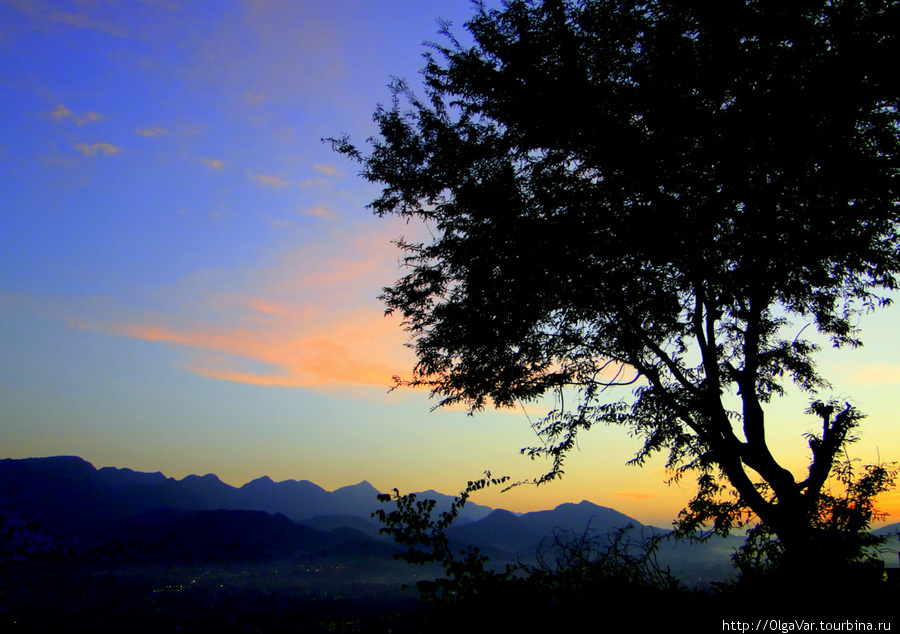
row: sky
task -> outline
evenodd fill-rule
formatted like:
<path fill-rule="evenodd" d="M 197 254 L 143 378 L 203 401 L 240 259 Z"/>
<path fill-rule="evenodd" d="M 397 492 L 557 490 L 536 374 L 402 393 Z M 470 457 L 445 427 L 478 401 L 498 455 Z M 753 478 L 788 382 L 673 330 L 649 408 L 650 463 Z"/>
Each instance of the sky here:
<path fill-rule="evenodd" d="M 402 274 L 394 238 L 424 235 L 422 226 L 374 216 L 366 207 L 379 190 L 359 177 L 359 168 L 321 140 L 347 133 L 358 144 L 377 132 L 371 117 L 377 103 L 390 104 L 390 78 L 403 77 L 416 87 L 427 41 L 440 41 L 438 19 L 448 20 L 461 38 L 472 7 L 464 0 L 0 0 L 0 459 L 77 454 L 96 465 L 162 472 L 171 477 L 211 473 L 236 486 L 266 474 L 276 480 L 308 479 L 329 490 L 367 480 L 381 490 L 457 492 L 487 469 L 520 482 L 541 476 L 550 465 L 519 455 L 519 449 L 540 443 L 530 426 L 552 402 L 468 416 L 464 409 L 437 410 L 422 391 L 389 390 L 394 375 L 409 377 L 414 360 L 397 318 L 386 317 L 376 296 Z M 546 486 L 482 491 L 473 501 L 525 513 L 585 499 L 657 525 L 667 526 L 692 495 L 690 485 L 666 485 L 662 459 L 641 468 L 624 466 L 641 444 L 620 428 L 601 428 L 582 436 L 561 480 Z M 869 415 L 851 454 L 866 463 L 900 459 L 897 307 L 863 317 L 863 349 L 823 352 L 819 364 L 840 399 L 850 399 Z M 775 404 L 769 412 L 775 454 L 802 475 L 807 450 L 801 434 L 816 427 L 796 393 Z M 883 504 L 900 521 L 900 497 L 891 493 Z"/>

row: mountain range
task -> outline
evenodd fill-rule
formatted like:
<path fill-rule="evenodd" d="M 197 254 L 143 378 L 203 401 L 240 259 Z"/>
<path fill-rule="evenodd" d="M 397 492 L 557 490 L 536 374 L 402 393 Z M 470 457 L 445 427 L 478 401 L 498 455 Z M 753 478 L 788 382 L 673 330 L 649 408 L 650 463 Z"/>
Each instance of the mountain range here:
<path fill-rule="evenodd" d="M 129 557 L 185 561 L 236 560 L 291 557 L 337 559 L 352 557 L 384 558 L 400 548 L 379 532 L 380 525 L 371 514 L 384 506 L 377 501 L 378 491 L 366 481 L 330 492 L 307 480 L 275 482 L 264 476 L 237 488 L 227 484 L 213 474 L 188 476 L 179 480 L 157 473 L 144 473 L 125 468 L 97 468 L 75 455 L 59 457 L 0 460 L 0 531 L 6 536 L 6 545 L 0 548 L 0 560 L 27 556 L 26 550 L 39 550 L 55 540 L 111 540 Z M 511 560 L 535 562 L 542 545 L 545 553 L 562 542 L 571 543 L 585 537 L 601 540 L 618 529 L 632 525 L 635 539 L 669 533 L 643 524 L 613 509 L 583 501 L 578 504 L 567 503 L 550 510 L 520 514 L 467 502 L 446 534 L 455 547 L 476 546 L 500 566 Z M 699 584 L 731 575 L 729 556 L 742 540 L 732 537 L 699 547 L 667 541 L 660 546 L 660 558 L 676 572 Z M 447 509 L 454 497 L 431 491 L 417 493 L 418 499 L 436 499 L 435 514 Z"/>
<path fill-rule="evenodd" d="M 367 518 L 380 506 L 376 499 L 378 491 L 366 481 L 330 492 L 307 480 L 289 480 L 276 483 L 265 475 L 238 488 L 227 484 L 213 474 L 188 476 L 180 480 L 165 477 L 162 473 L 144 473 L 125 468 L 104 467 L 98 470 L 90 463 L 76 456 L 0 460 L 0 507 L 14 508 L 56 530 L 68 534 L 89 533 L 139 513 L 162 508 L 190 511 L 213 510 L 251 510 L 282 514 L 296 523 L 324 516 L 353 516 Z M 461 514 L 462 521 L 470 521 L 486 516 L 492 509 L 468 503 Z M 439 500 L 439 505 L 449 504 L 450 497 L 431 492 L 422 494 Z"/>

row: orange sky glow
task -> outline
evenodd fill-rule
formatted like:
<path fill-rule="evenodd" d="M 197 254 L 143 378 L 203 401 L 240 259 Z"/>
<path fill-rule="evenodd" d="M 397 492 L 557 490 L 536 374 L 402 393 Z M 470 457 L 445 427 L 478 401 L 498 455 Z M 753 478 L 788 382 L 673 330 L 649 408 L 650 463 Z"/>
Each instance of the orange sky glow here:
<path fill-rule="evenodd" d="M 389 103 L 391 76 L 407 77 L 415 89 L 424 41 L 439 39 L 437 17 L 451 21 L 458 32 L 471 11 L 468 2 L 401 0 L 391 3 L 272 0 L 261 2 L 0 1 L 0 57 L 4 86 L 0 99 L 0 172 L 5 196 L 0 205 L 0 438 L 6 457 L 74 454 L 96 464 L 162 472 L 171 477 L 213 472 L 235 486 L 266 474 L 276 480 L 309 479 L 330 490 L 366 479 L 380 489 L 459 491 L 486 469 L 517 481 L 534 480 L 550 467 L 520 455 L 519 449 L 540 443 L 531 426 L 554 405 L 552 397 L 508 410 L 467 413 L 463 407 L 436 411 L 425 390 L 390 390 L 395 375 L 409 379 L 415 359 L 399 316 L 386 316 L 377 295 L 403 273 L 396 238 L 429 240 L 429 227 L 375 216 L 366 207 L 380 191 L 357 175 L 360 167 L 335 154 L 322 139 L 347 134 L 360 143 L 375 132 L 371 115 L 377 103 Z M 482 491 L 474 501 L 516 511 L 538 510 L 585 499 L 667 527 L 693 493 L 690 481 L 667 485 L 662 457 L 642 468 L 624 466 L 641 444 L 623 428 L 595 428 L 580 438 L 562 480 L 546 486 Z M 900 435 L 896 430 L 900 373 L 896 306 L 862 317 L 863 349 L 822 352 L 820 362 L 837 398 L 851 400 L 869 415 L 851 452 L 865 462 L 900 460 Z M 774 449 L 802 478 L 808 451 L 802 435 L 816 424 L 803 414 L 807 396 L 792 392 L 769 409 Z M 885 494 L 881 506 L 900 522 L 900 492 Z M 627 399 L 628 387 L 609 395 Z"/>

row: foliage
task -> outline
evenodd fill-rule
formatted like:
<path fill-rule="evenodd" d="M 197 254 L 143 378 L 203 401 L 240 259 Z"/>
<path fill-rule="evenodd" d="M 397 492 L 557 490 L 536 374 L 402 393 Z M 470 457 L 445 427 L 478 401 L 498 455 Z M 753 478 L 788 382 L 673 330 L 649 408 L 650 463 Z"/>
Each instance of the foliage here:
<path fill-rule="evenodd" d="M 591 532 L 589 527 L 580 535 L 559 529 L 554 530 L 551 537 L 541 544 L 539 551 L 539 569 L 533 572 L 542 578 L 545 585 L 567 591 L 619 593 L 627 589 L 636 589 L 642 591 L 675 591 L 679 589 L 679 582 L 668 569 L 663 570 L 656 559 L 660 544 L 668 535 L 656 532 L 646 535 L 642 532 L 640 538 L 632 539 L 633 525 L 628 525 L 605 535 L 598 535 Z"/>
<path fill-rule="evenodd" d="M 870 582 L 880 580 L 884 565 L 882 560 L 877 557 L 877 549 L 887 540 L 869 532 L 872 522 L 887 517 L 876 507 L 876 499 L 880 494 L 893 488 L 898 474 L 897 463 L 866 465 L 858 470 L 854 469 L 854 460 L 848 459 L 835 463 L 831 474 L 838 490 L 827 490 L 820 496 L 817 508 L 811 519 L 812 528 L 818 534 L 815 543 L 820 552 L 816 553 L 818 559 L 825 562 L 840 561 L 841 569 L 835 572 L 846 581 L 853 579 Z M 735 563 L 742 573 L 742 582 L 754 582 L 759 578 L 768 579 L 784 570 L 785 545 L 777 540 L 770 526 L 756 523 L 749 531 L 746 543 L 735 555 Z"/>
<path fill-rule="evenodd" d="M 610 0 L 510 0 L 499 11 L 480 6 L 466 26 L 475 43 L 465 46 L 444 27 L 447 45 L 433 44 L 424 69 L 425 98 L 397 81 L 392 106 L 374 112 L 380 133 L 365 153 L 345 138 L 331 140 L 336 150 L 361 162 L 363 177 L 384 187 L 371 207 L 376 214 L 424 219 L 431 231 L 431 242 L 398 240 L 408 272 L 382 295 L 388 311 L 401 313 L 419 359 L 407 384 L 428 387 L 441 404 L 466 403 L 474 412 L 488 405 L 509 406 L 570 388 L 580 392 L 574 408 L 559 407 L 536 426 L 546 443 L 525 452 L 552 460 L 543 482 L 560 476 L 577 434 L 599 424 L 624 424 L 645 443 L 631 462 L 640 465 L 660 451 L 677 477 L 696 474 L 699 492 L 681 518 L 684 528 L 707 522 L 724 534 L 754 515 L 804 562 L 818 552 L 816 522 L 828 474 L 860 415 L 854 408 L 814 399 L 809 411 L 822 421 L 822 434 L 807 438 L 812 454 L 807 478 L 799 479 L 774 458 L 767 441 L 766 405 L 790 384 L 813 399 L 829 385 L 813 361 L 823 339 L 838 347 L 859 346 L 858 315 L 889 303 L 900 266 L 898 226 L 900 147 L 900 90 L 887 60 L 898 58 L 900 3 L 888 1 L 812 0 L 724 0 L 704 3 Z M 628 385 L 632 396 L 615 400 L 607 390 Z"/>
<path fill-rule="evenodd" d="M 435 500 L 418 500 L 415 494 L 401 495 L 398 490 L 377 496 L 381 502 L 396 504 L 395 511 L 378 510 L 374 515 L 386 526 L 380 530 L 408 549 L 394 556 L 417 566 L 439 561 L 445 572 L 444 578 L 419 581 L 416 586 L 424 600 L 456 609 L 461 605 L 490 604 L 496 609 L 496 602 L 531 603 L 527 607 L 532 619 L 537 604 L 564 602 L 573 607 L 589 597 L 603 596 L 634 600 L 649 594 L 681 596 L 680 583 L 657 563 L 656 554 L 665 535 L 660 533 L 634 538 L 632 524 L 602 536 L 592 531 L 589 526 L 580 535 L 557 528 L 541 542 L 537 549 L 538 566 L 523 564 L 507 564 L 501 573 L 488 567 L 488 559 L 475 547 L 469 546 L 455 554 L 445 534 L 472 492 L 507 481 L 507 477 L 495 479 L 486 471 L 486 478 L 469 482 L 467 487 L 437 519 L 432 519 Z"/>
<path fill-rule="evenodd" d="M 396 509 L 389 512 L 380 509 L 372 514 L 386 526 L 379 531 L 392 536 L 397 543 L 409 547 L 405 552 L 398 553 L 395 557 L 413 564 L 422 565 L 438 561 L 445 571 L 445 578 L 417 581 L 417 588 L 424 599 L 436 602 L 449 602 L 476 595 L 502 580 L 512 579 L 516 570 L 509 565 L 503 575 L 484 567 L 489 558 L 480 554 L 479 549 L 470 546 L 455 555 L 445 533 L 467 501 L 471 493 L 507 481 L 508 477 L 492 478 L 490 472 L 485 472 L 485 478 L 468 482 L 466 489 L 454 498 L 449 510 L 441 513 L 439 518 L 433 520 L 432 515 L 436 502 L 430 499 L 418 501 L 415 494 L 401 495 L 398 489 L 394 489 L 393 494 L 379 494 L 378 499 L 382 502 L 396 504 Z"/>

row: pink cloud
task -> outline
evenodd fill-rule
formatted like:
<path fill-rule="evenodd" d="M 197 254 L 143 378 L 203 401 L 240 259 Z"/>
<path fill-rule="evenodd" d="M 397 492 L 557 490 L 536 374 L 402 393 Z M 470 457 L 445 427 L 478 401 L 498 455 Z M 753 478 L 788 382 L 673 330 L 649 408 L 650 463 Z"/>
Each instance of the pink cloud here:
<path fill-rule="evenodd" d="M 201 158 L 200 161 L 206 165 L 212 168 L 212 169 L 219 170 L 223 169 L 225 162 L 222 160 L 207 158 Z"/>
<path fill-rule="evenodd" d="M 329 184 L 329 180 L 319 177 L 309 178 L 305 179 L 298 184 L 300 188 L 306 189 L 311 186 L 320 187 L 324 187 Z"/>
<path fill-rule="evenodd" d="M 271 315 L 286 316 L 290 314 L 288 309 L 286 307 L 277 305 L 261 297 L 259 298 L 251 298 L 247 300 L 246 305 L 253 310 Z"/>
<path fill-rule="evenodd" d="M 156 137 L 168 135 L 170 134 L 170 131 L 166 129 L 158 127 L 152 127 L 148 128 L 135 128 L 135 134 L 144 137 Z"/>
<path fill-rule="evenodd" d="M 260 174 L 256 174 L 252 177 L 263 185 L 278 188 L 282 188 L 288 185 L 288 182 L 276 176 Z"/>
<path fill-rule="evenodd" d="M 300 212 L 304 215 L 317 217 L 329 220 L 339 220 L 340 218 L 336 213 L 320 205 L 310 209 L 305 209 Z"/>
<path fill-rule="evenodd" d="M 264 302 L 261 306 L 267 314 L 279 319 L 265 327 L 252 327 L 249 323 L 225 329 L 199 325 L 187 328 L 176 328 L 163 325 L 140 325 L 116 328 L 115 334 L 149 341 L 164 342 L 218 355 L 186 366 L 188 370 L 207 377 L 256 385 L 306 387 L 337 387 L 348 385 L 390 387 L 393 375 L 406 373 L 413 362 L 409 352 L 402 345 L 405 338 L 396 320 L 385 318 L 379 310 L 365 310 L 350 314 L 334 314 L 323 316 L 329 323 L 305 323 L 301 315 L 276 309 Z M 251 371 L 240 367 L 248 361 L 271 366 L 271 372 Z"/>
<path fill-rule="evenodd" d="M 328 389 L 362 386 L 391 387 L 393 375 L 408 376 L 416 360 L 405 344 L 409 338 L 400 326 L 400 317 L 385 317 L 383 308 L 377 300 L 380 289 L 398 276 L 396 247 L 390 243 L 391 232 L 342 226 L 342 230 L 284 253 L 273 266 L 239 274 L 223 271 L 220 276 L 206 272 L 184 279 L 178 288 L 167 291 L 167 296 L 175 301 L 169 311 L 134 316 L 100 320 L 80 315 L 69 318 L 70 326 L 174 346 L 189 355 L 178 364 L 193 373 L 216 379 L 258 385 L 306 387 Z"/>
<path fill-rule="evenodd" d="M 102 121 L 106 118 L 99 113 L 91 111 L 85 112 L 79 115 L 71 111 L 62 104 L 58 104 L 56 108 L 50 113 L 50 117 L 58 121 L 63 120 L 69 120 L 74 122 L 79 126 L 89 123 L 93 123 Z"/>
<path fill-rule="evenodd" d="M 103 142 L 99 142 L 91 145 L 84 143 L 78 143 L 73 146 L 85 156 L 94 156 L 98 154 L 109 155 L 120 153 L 122 148 Z"/>
<path fill-rule="evenodd" d="M 327 175 L 333 175 L 337 174 L 338 170 L 334 167 L 326 164 L 315 163 L 313 166 L 314 170 Z"/>

